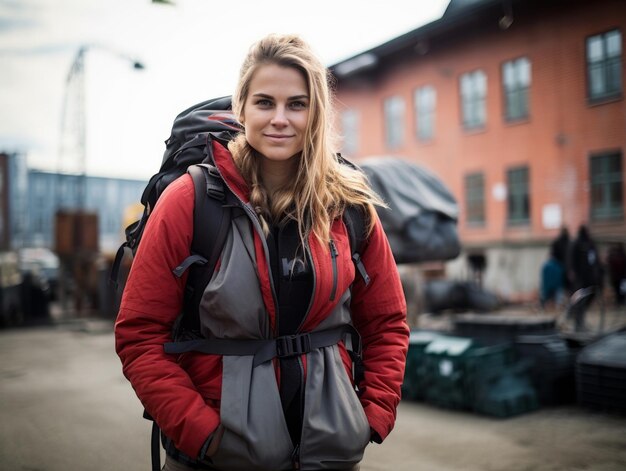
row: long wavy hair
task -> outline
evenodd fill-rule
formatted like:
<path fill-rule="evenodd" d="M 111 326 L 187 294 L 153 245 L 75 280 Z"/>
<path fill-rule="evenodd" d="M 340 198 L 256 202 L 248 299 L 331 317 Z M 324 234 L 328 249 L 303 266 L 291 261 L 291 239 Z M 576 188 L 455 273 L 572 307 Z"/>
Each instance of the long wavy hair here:
<path fill-rule="evenodd" d="M 233 110 L 239 121 L 244 122 L 244 106 L 248 97 L 251 80 L 258 69 L 266 65 L 275 65 L 294 68 L 302 74 L 308 87 L 309 99 L 309 114 L 304 136 L 304 146 L 299 158 L 296 174 L 287 184 L 269 195 L 263 185 L 260 173 L 260 159 L 258 153 L 247 141 L 243 132 L 229 143 L 229 149 L 239 170 L 251 189 L 250 202 L 259 216 L 265 232 L 270 231 L 268 222 L 277 223 L 289 217 L 297 222 L 299 234 L 303 242 L 312 232 L 325 247 L 329 243 L 331 222 L 341 216 L 348 205 L 360 206 L 367 218 L 366 228 L 369 235 L 375 223 L 375 204 L 384 205 L 368 184 L 365 175 L 360 171 L 340 162 L 333 149 L 332 110 L 329 73 L 305 41 L 295 35 L 269 35 L 252 45 L 241 67 L 238 85 L 233 96 Z"/>

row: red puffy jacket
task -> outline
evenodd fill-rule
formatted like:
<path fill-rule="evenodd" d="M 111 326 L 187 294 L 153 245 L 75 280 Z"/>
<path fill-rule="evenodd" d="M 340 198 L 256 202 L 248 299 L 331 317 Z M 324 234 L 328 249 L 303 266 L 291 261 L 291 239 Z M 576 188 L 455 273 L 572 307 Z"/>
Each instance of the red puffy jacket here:
<path fill-rule="evenodd" d="M 115 328 L 116 349 L 122 361 L 124 373 L 131 383 L 143 405 L 180 450 L 191 457 L 197 456 L 206 440 L 219 424 L 222 366 L 221 357 L 192 352 L 177 356 L 164 353 L 163 344 L 170 341 L 173 323 L 181 311 L 186 278 L 173 276 L 172 270 L 189 255 L 193 228 L 194 187 L 190 175 L 184 175 L 169 186 L 159 200 L 150 218 L 134 260 L 124 293 Z M 372 281 L 366 286 L 360 277 L 355 278 L 355 269 L 350 257 L 348 234 L 342 219 L 332 224 L 331 235 L 342 255 L 338 264 L 338 292 L 343 292 L 352 286 L 351 314 L 353 323 L 362 337 L 365 377 L 360 400 L 371 428 L 384 440 L 394 426 L 408 343 L 408 327 L 406 321 L 406 305 L 395 262 L 379 220 L 376 224 L 361 257 Z M 312 236 L 309 242 L 317 282 L 314 289 L 313 304 L 301 330 L 312 331 L 333 310 L 331 273 L 332 269 L 328 251 Z M 215 162 L 230 189 L 244 202 L 248 202 L 248 188 L 236 168 L 228 151 L 218 144 L 214 144 Z M 270 275 L 259 234 L 254 232 L 258 276 L 266 311 L 273 326 L 275 309 L 270 286 Z M 342 345 L 342 358 L 348 372 L 351 367 L 350 359 Z"/>

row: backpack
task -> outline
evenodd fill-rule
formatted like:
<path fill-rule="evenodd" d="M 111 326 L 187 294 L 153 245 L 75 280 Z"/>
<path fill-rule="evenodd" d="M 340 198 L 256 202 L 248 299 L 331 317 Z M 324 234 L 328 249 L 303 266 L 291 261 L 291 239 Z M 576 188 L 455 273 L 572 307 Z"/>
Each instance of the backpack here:
<path fill-rule="evenodd" d="M 141 202 L 144 208 L 141 218 L 125 228 L 125 240 L 118 249 L 110 274 L 110 283 L 116 290 L 119 285 L 119 270 L 125 253 L 135 254 L 140 243 L 146 224 L 157 201 L 167 186 L 185 173 L 189 173 L 194 183 L 194 228 L 190 255 L 172 271 L 179 277 L 190 269 L 185 290 L 183 311 L 176 320 L 172 334 L 173 342 L 164 345 L 168 353 L 177 353 L 176 348 L 184 348 L 200 339 L 198 310 L 202 294 L 210 280 L 227 237 L 234 211 L 238 209 L 233 195 L 225 184 L 214 162 L 212 152 L 212 141 L 216 140 L 225 145 L 242 130 L 231 111 L 231 96 L 226 96 L 205 101 L 186 109 L 175 118 L 170 136 L 165 142 L 166 148 L 159 172 L 151 177 L 141 196 Z M 357 271 L 367 285 L 370 281 L 360 256 L 366 243 L 365 216 L 359 208 L 350 206 L 344 212 L 343 219 L 348 232 L 351 250 L 351 256 Z M 354 365 L 355 385 L 363 379 L 363 369 L 360 357 L 360 338 L 353 328 L 339 333 L 352 335 L 350 352 Z M 144 418 L 153 421 L 151 445 L 152 470 L 160 470 L 159 426 L 145 410 Z M 336 331 L 331 336 L 321 335 L 319 342 L 335 342 Z M 218 347 L 240 351 L 241 345 L 225 345 L 223 341 Z M 343 164 L 356 167 L 338 154 L 337 158 Z M 170 446 L 163 435 L 162 442 L 165 447 Z M 217 223 L 203 224 L 207 219 Z"/>
<path fill-rule="evenodd" d="M 117 290 L 121 261 L 126 253 L 135 254 L 141 240 L 147 221 L 157 201 L 167 186 L 186 172 L 192 166 L 209 160 L 210 138 L 226 143 L 234 137 L 241 128 L 230 111 L 231 103 L 229 96 L 204 101 L 189 108 L 179 114 L 174 121 L 170 137 L 165 142 L 166 148 L 159 172 L 151 177 L 141 196 L 141 204 L 145 207 L 140 219 L 134 222 L 125 229 L 125 240 L 118 250 L 110 273 L 110 282 Z M 192 176 L 196 188 L 202 187 L 203 184 L 197 171 L 193 171 Z M 223 194 L 216 193 L 212 188 L 206 190 L 209 196 L 218 200 L 223 199 Z M 196 204 L 202 204 L 204 200 L 196 190 Z M 219 241 L 215 235 L 209 235 L 209 240 Z M 194 229 L 202 226 L 194 225 Z M 210 209 L 216 206 L 211 204 Z"/>

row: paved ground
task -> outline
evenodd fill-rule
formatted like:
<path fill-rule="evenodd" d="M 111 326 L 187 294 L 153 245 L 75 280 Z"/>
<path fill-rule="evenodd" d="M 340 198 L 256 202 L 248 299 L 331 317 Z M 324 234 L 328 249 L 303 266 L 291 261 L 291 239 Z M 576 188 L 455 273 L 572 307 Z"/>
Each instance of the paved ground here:
<path fill-rule="evenodd" d="M 0 331 L 0 469 L 12 471 L 124 470 L 131 471 L 150 470 L 149 457 L 150 423 L 141 418 L 142 407 L 121 372 L 119 361 L 114 352 L 110 323 L 80 322 L 45 328 Z M 420 403 L 403 402 L 399 409 L 396 429 L 384 444 L 368 448 L 361 471 L 403 470 L 452 471 L 569 471 L 573 470 L 626 471 L 626 417 L 617 417 L 589 411 L 573 406 L 546 409 L 504 420 L 436 408 Z"/>

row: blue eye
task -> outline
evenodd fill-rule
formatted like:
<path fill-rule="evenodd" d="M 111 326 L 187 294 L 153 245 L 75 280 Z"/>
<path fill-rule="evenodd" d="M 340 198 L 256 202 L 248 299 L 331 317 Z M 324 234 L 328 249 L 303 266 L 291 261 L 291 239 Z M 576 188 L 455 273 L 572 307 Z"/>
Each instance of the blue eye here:
<path fill-rule="evenodd" d="M 299 110 L 302 109 L 306 109 L 307 105 L 305 102 L 301 101 L 295 101 L 290 103 L 290 107 L 293 109 Z"/>

